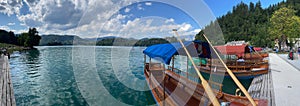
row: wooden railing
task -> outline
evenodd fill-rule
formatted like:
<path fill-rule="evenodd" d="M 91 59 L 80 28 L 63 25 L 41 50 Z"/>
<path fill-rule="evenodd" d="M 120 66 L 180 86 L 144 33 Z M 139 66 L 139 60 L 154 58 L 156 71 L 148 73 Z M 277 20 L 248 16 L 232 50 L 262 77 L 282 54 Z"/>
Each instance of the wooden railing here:
<path fill-rule="evenodd" d="M 201 81 L 198 76 L 197 76 L 193 74 L 188 73 L 180 70 L 176 68 L 173 68 L 173 72 L 183 77 L 187 78 L 187 79 L 196 83 L 201 84 Z M 222 91 L 222 87 L 223 85 L 219 83 L 209 80 L 208 81 L 211 86 L 215 86 L 219 87 L 219 91 Z M 169 68 L 172 68 L 170 67 L 167 68 L 170 70 Z"/>

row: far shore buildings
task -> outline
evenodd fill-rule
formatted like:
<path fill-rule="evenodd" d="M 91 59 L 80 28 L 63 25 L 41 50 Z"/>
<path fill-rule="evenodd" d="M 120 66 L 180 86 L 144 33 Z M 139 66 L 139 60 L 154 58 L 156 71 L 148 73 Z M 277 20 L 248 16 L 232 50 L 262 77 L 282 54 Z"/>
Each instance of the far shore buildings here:
<path fill-rule="evenodd" d="M 232 42 L 227 42 L 225 45 L 233 46 L 238 45 L 242 45 L 249 44 L 247 42 L 243 41 L 230 41 Z"/>

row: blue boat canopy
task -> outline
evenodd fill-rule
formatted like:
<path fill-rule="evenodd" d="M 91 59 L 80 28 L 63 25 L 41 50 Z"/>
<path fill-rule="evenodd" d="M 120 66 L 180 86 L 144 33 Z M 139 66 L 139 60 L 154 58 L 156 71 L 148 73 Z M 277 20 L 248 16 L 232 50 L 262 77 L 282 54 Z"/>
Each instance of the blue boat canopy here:
<path fill-rule="evenodd" d="M 149 46 L 142 52 L 151 58 L 155 59 L 162 62 L 166 64 L 170 64 L 171 58 L 175 55 L 186 55 L 186 54 L 183 48 L 179 42 L 176 43 L 160 44 Z M 207 42 L 195 41 L 185 41 L 187 42 L 183 42 L 183 43 L 193 58 L 194 57 L 209 58 L 211 57 L 210 52 L 209 44 Z M 200 45 L 202 46 L 199 46 Z"/>

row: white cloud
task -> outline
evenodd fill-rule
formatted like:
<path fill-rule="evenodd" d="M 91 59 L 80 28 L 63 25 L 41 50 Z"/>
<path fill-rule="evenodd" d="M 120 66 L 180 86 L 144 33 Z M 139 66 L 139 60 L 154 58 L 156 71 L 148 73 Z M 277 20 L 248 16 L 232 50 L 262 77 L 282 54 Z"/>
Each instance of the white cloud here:
<path fill-rule="evenodd" d="M 15 33 L 15 34 L 19 34 L 29 31 L 25 29 L 20 29 L 18 30 L 12 29 L 8 26 L 0 26 L 0 29 L 8 31 L 11 31 Z"/>
<path fill-rule="evenodd" d="M 183 36 L 193 36 L 198 33 L 199 29 L 194 29 L 191 25 L 186 23 L 178 24 L 172 23 L 175 21 L 172 18 L 168 19 L 153 17 L 135 18 L 137 19 L 127 21 L 126 23 L 122 23 L 122 21 L 126 16 L 118 14 L 115 18 L 114 18 L 106 23 L 101 31 L 100 30 L 99 36 L 117 36 L 127 38 L 136 38 L 140 39 L 143 38 L 160 37 L 162 38 L 167 37 L 174 36 L 174 34 L 171 29 L 179 29 L 178 32 Z"/>
<path fill-rule="evenodd" d="M 144 10 L 144 7 L 143 9 L 142 4 L 138 4 L 137 7 L 138 10 Z"/>
<path fill-rule="evenodd" d="M 126 13 L 130 12 L 130 9 L 129 8 L 125 8 L 124 12 Z"/>
<path fill-rule="evenodd" d="M 146 2 L 145 5 L 150 6 L 153 4 L 150 2 Z"/>
<path fill-rule="evenodd" d="M 20 15 L 16 15 L 23 25 L 32 27 L 36 27 L 40 29 L 39 33 L 49 33 L 53 32 L 53 33 L 61 31 L 63 33 L 74 33 L 78 29 L 87 29 L 87 27 L 95 30 L 88 32 L 95 32 L 94 35 L 98 33 L 101 26 L 114 14 L 118 12 L 118 10 L 124 6 L 129 5 L 136 0 L 100 0 L 102 1 L 96 0 L 56 0 L 52 1 L 46 0 L 26 0 L 24 1 L 28 6 L 31 12 L 30 14 Z M 84 37 L 88 35 L 81 32 L 77 32 Z M 125 11 L 130 11 L 130 9 L 126 9 Z M 95 24 L 99 26 L 94 27 Z M 91 35 L 93 34 L 89 34 L 89 36 Z"/>
<path fill-rule="evenodd" d="M 179 31 L 187 31 L 191 29 L 193 27 L 189 24 L 185 24 L 185 22 L 182 27 L 179 28 Z"/>
<path fill-rule="evenodd" d="M 19 24 L 22 26 L 26 26 L 26 24 L 24 23 Z"/>
<path fill-rule="evenodd" d="M 15 23 L 9 23 L 6 25 L 11 26 L 15 25 Z"/>
<path fill-rule="evenodd" d="M 0 30 L 1 29 L 8 31 L 11 29 L 7 26 L 0 26 Z"/>
<path fill-rule="evenodd" d="M 172 18 L 168 19 L 164 22 L 167 23 L 174 23 L 174 19 Z"/>
<path fill-rule="evenodd" d="M 198 33 L 199 29 L 194 29 L 191 24 L 186 23 L 176 24 L 174 18 L 165 19 L 152 17 L 148 17 L 138 18 L 125 22 L 126 18 L 131 17 L 129 16 L 118 14 L 118 10 L 122 8 L 135 2 L 137 0 L 70 0 L 57 0 L 53 1 L 45 0 L 26 0 L 23 2 L 28 5 L 30 12 L 29 14 L 17 15 L 18 19 L 19 19 L 22 26 L 36 27 L 41 34 L 51 34 L 55 33 L 60 34 L 75 34 L 81 37 L 113 36 L 119 36 L 129 38 L 161 37 L 174 36 L 172 29 L 178 29 L 178 32 L 184 36 L 193 35 Z M 151 1 L 144 3 L 139 3 L 136 8 L 140 10 L 144 9 L 142 6 L 148 5 L 146 6 L 152 5 Z M 125 8 L 124 12 L 130 12 L 130 8 Z M 9 29 L 9 27 L 5 26 L 0 26 L 4 28 Z M 0 12 L 1 10 L 1 4 L 0 6 Z M 18 13 L 16 11 L 12 13 Z M 20 32 L 21 30 L 15 31 Z"/>
<path fill-rule="evenodd" d="M 20 9 L 23 5 L 22 0 L 0 0 L 0 13 L 3 13 L 9 15 L 9 16 L 13 14 L 20 14 Z"/>

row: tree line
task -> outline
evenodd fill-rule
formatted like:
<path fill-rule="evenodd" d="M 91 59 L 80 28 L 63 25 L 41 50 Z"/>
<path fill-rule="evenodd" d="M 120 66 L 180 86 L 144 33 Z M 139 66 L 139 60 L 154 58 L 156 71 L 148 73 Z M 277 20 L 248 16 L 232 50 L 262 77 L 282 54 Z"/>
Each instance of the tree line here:
<path fill-rule="evenodd" d="M 146 38 L 138 40 L 136 39 L 122 38 L 118 38 L 119 37 L 115 38 L 110 38 L 102 39 L 98 41 L 97 41 L 96 45 L 99 46 L 150 46 L 156 44 L 162 44 L 167 43 L 174 42 L 174 40 L 170 40 L 167 38 Z"/>
<path fill-rule="evenodd" d="M 36 28 L 29 28 L 29 31 L 25 33 L 19 34 L 14 34 L 14 32 L 10 31 L 9 32 L 4 30 L 1 30 L 0 28 L 0 43 L 4 43 L 16 45 L 21 46 L 33 48 L 33 46 L 35 46 L 39 45 L 40 40 L 41 38 L 38 34 L 38 32 Z"/>
<path fill-rule="evenodd" d="M 257 3 L 250 2 L 250 4 L 248 5 L 242 2 L 237 5 L 233 7 L 232 11 L 231 11 L 212 22 L 209 25 L 205 26 L 203 30 L 197 34 L 196 39 L 203 39 L 198 36 L 204 33 L 210 37 L 209 39 L 213 39 L 215 44 L 222 44 L 222 41 L 228 42 L 241 40 L 250 41 L 251 44 L 255 46 L 266 47 L 274 47 L 274 40 L 278 39 L 281 44 L 286 42 L 288 46 L 292 46 L 296 41 L 292 38 L 300 38 L 300 34 L 299 30 L 300 26 L 300 4 L 299 0 L 286 0 L 270 6 L 267 8 L 263 9 L 259 0 Z M 224 40 L 220 39 L 222 35 L 224 35 Z M 287 40 L 292 41 L 288 43 Z"/>

